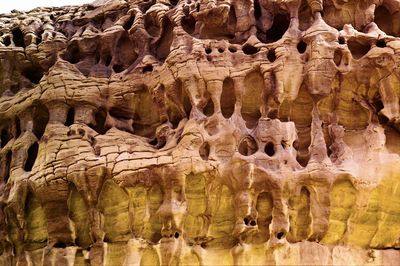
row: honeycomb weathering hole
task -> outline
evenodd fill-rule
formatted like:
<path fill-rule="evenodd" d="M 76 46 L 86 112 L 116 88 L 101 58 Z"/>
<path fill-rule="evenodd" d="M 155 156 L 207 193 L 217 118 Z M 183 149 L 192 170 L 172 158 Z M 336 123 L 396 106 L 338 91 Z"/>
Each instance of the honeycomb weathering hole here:
<path fill-rule="evenodd" d="M 31 171 L 34 164 L 36 160 L 38 153 L 39 146 L 37 142 L 34 142 L 29 148 L 27 153 L 28 155 L 24 166 L 24 170 L 27 171 Z"/>

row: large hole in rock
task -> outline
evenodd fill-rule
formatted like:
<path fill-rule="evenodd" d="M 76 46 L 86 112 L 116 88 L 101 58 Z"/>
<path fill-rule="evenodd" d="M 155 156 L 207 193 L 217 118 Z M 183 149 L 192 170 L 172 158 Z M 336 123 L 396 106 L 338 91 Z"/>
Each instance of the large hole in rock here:
<path fill-rule="evenodd" d="M 160 34 L 160 30 L 161 30 L 159 23 L 156 21 L 154 20 L 158 18 L 154 18 L 151 13 L 147 13 L 145 16 L 144 25 L 146 30 L 151 36 L 156 37 Z"/>
<path fill-rule="evenodd" d="M 25 201 L 24 216 L 25 225 L 24 228 L 24 247 L 28 250 L 37 250 L 42 248 L 46 246 L 48 237 L 47 222 L 46 215 L 44 210 L 38 197 L 37 198 L 31 190 L 27 194 Z"/>
<path fill-rule="evenodd" d="M 208 142 L 204 142 L 200 147 L 199 152 L 200 155 L 203 160 L 207 161 L 210 153 L 210 146 Z"/>
<path fill-rule="evenodd" d="M 273 200 L 271 194 L 267 192 L 263 192 L 258 195 L 256 204 L 257 216 L 257 223 L 259 231 L 253 241 L 257 244 L 265 243 L 269 238 L 270 234 L 269 230 L 269 226 L 272 220 L 273 202 Z"/>
<path fill-rule="evenodd" d="M 162 33 L 160 38 L 156 46 L 157 46 L 156 53 L 158 59 L 163 60 L 169 55 L 172 42 L 173 38 L 173 26 L 171 22 L 168 18 L 164 18 L 163 23 Z"/>
<path fill-rule="evenodd" d="M 269 51 L 268 49 L 267 58 L 269 62 L 274 62 L 276 60 L 276 56 L 275 49 L 270 49 Z"/>
<path fill-rule="evenodd" d="M 354 59 L 358 59 L 362 57 L 367 54 L 371 47 L 369 44 L 365 43 L 358 42 L 357 40 L 348 40 L 347 44 L 350 51 Z"/>
<path fill-rule="evenodd" d="M 307 240 L 308 236 L 311 231 L 311 225 L 312 219 L 310 211 L 311 210 L 310 199 L 310 192 L 306 187 L 302 187 L 299 195 L 293 195 L 289 200 L 289 210 L 290 230 L 287 236 L 287 240 L 292 243 L 298 242 L 303 240 Z"/>
<path fill-rule="evenodd" d="M 275 154 L 275 148 L 273 143 L 272 142 L 268 142 L 265 146 L 265 150 L 264 148 L 266 154 L 271 157 Z"/>
<path fill-rule="evenodd" d="M 80 51 L 78 46 L 76 42 L 75 42 L 69 46 L 68 47 L 63 57 L 63 59 L 73 64 L 74 64 L 78 63 L 81 59 Z"/>
<path fill-rule="evenodd" d="M 1 131 L 1 146 L 2 148 L 5 147 L 8 142 L 11 138 L 11 137 L 7 129 L 5 128 L 4 127 Z"/>
<path fill-rule="evenodd" d="M 14 137 L 17 138 L 19 137 L 21 133 L 20 120 L 17 116 L 15 119 L 15 132 Z"/>
<path fill-rule="evenodd" d="M 20 28 L 15 28 L 12 30 L 13 40 L 14 43 L 16 45 L 14 46 L 21 47 L 25 48 L 26 46 L 24 40 L 24 36 Z"/>
<path fill-rule="evenodd" d="M 128 31 L 132 26 L 134 22 L 135 18 L 135 16 L 131 16 L 127 22 L 125 23 L 123 27 L 124 27 L 124 29 Z"/>
<path fill-rule="evenodd" d="M 264 80 L 262 76 L 259 72 L 252 72 L 246 76 L 244 82 L 245 88 L 244 86 L 244 91 L 242 99 L 242 104 L 241 113 L 243 118 L 246 122 L 246 126 L 249 128 L 254 128 L 257 124 L 260 117 L 261 117 L 260 108 L 262 104 L 262 91 L 264 88 Z"/>
<path fill-rule="evenodd" d="M 212 116 L 214 113 L 214 104 L 212 100 L 210 99 L 212 98 L 210 98 L 207 103 L 203 110 L 203 113 L 207 116 Z"/>
<path fill-rule="evenodd" d="M 34 108 L 33 119 L 33 132 L 39 140 L 40 140 L 44 133 L 48 122 L 49 120 L 49 113 L 47 108 L 43 105 L 39 105 Z"/>
<path fill-rule="evenodd" d="M 259 50 L 259 48 L 257 48 L 249 44 L 245 44 L 242 48 L 242 50 L 245 54 L 250 55 L 256 54 Z"/>
<path fill-rule="evenodd" d="M 146 87 L 143 87 L 143 89 L 139 91 L 135 92 L 135 98 L 134 100 L 136 104 L 135 107 L 134 119 L 133 124 L 134 134 L 150 138 L 155 138 L 155 133 L 156 127 L 159 125 L 160 119 L 158 108 L 155 108 L 156 105 L 154 101 L 152 96 Z"/>
<path fill-rule="evenodd" d="M 224 80 L 223 85 L 223 89 L 221 94 L 220 101 L 222 115 L 226 118 L 230 118 L 232 115 L 234 111 L 236 100 L 233 80 L 229 77 Z"/>
<path fill-rule="evenodd" d="M 29 172 L 30 171 L 31 171 L 36 160 L 38 152 L 39 146 L 37 142 L 36 142 L 32 144 L 28 150 L 28 156 L 24 165 L 24 170 Z"/>
<path fill-rule="evenodd" d="M 34 84 L 38 84 L 43 76 L 44 73 L 40 66 L 33 66 L 35 67 L 30 67 L 23 70 L 21 74 L 27 78 Z"/>
<path fill-rule="evenodd" d="M 340 49 L 336 49 L 334 53 L 334 59 L 333 57 L 334 63 L 337 65 L 335 66 L 339 66 L 341 62 L 342 58 L 342 51 Z"/>
<path fill-rule="evenodd" d="M 107 114 L 105 110 L 104 109 L 100 109 L 96 112 L 95 117 L 95 125 L 91 125 L 92 129 L 94 129 L 97 133 L 101 134 L 105 134 L 107 130 L 106 130 L 105 126 L 105 122 Z"/>
<path fill-rule="evenodd" d="M 302 39 L 297 45 L 297 49 L 300 54 L 302 54 L 306 51 L 307 47 L 307 45 Z"/>
<path fill-rule="evenodd" d="M 7 48 L 11 43 L 11 41 L 9 36 L 6 36 L 5 38 L 4 36 L 3 43 Z"/>
<path fill-rule="evenodd" d="M 390 12 L 384 5 L 381 5 L 375 9 L 374 17 L 374 21 L 380 29 L 389 35 L 394 35 L 393 28 L 393 18 Z"/>
<path fill-rule="evenodd" d="M 245 156 L 249 156 L 257 152 L 258 148 L 258 146 L 256 142 L 253 137 L 249 136 L 246 136 L 240 141 L 238 149 L 239 153 Z"/>
<path fill-rule="evenodd" d="M 129 36 L 125 31 L 124 33 L 118 41 L 117 45 L 116 46 L 116 50 L 119 52 L 115 54 L 116 59 L 115 57 L 114 59 L 113 70 L 117 73 L 121 72 L 127 68 L 135 62 L 138 56 L 136 52 L 135 51 L 135 46 L 133 42 L 129 37 Z M 111 59 L 110 61 L 109 63 L 107 59 L 106 61 L 106 65 L 111 63 Z"/>
<path fill-rule="evenodd" d="M 274 18 L 273 23 L 270 29 L 266 32 L 266 36 L 267 42 L 273 42 L 277 41 L 282 38 L 282 37 L 287 30 L 289 26 L 290 22 L 290 19 L 288 14 L 276 14 Z"/>
<path fill-rule="evenodd" d="M 6 155 L 5 157 L 5 161 L 3 161 L 3 166 L 0 170 L 1 175 L 5 184 L 7 183 L 10 176 L 11 165 L 12 157 L 12 152 L 13 151 L 9 150 Z"/>
<path fill-rule="evenodd" d="M 187 94 L 185 89 L 184 89 L 180 80 L 177 80 L 172 88 L 172 92 L 169 88 L 166 93 L 166 102 L 169 121 L 173 124 L 173 128 L 176 128 L 181 120 L 184 118 L 189 118 L 192 106 L 189 98 Z"/>
<path fill-rule="evenodd" d="M 66 126 L 70 126 L 74 123 L 75 111 L 73 107 L 70 107 L 67 114 L 66 120 L 64 124 Z"/>
<path fill-rule="evenodd" d="M 196 21 L 193 16 L 189 15 L 185 15 L 187 16 L 182 17 L 181 23 L 182 27 L 188 34 L 192 34 L 193 33 L 195 29 Z"/>

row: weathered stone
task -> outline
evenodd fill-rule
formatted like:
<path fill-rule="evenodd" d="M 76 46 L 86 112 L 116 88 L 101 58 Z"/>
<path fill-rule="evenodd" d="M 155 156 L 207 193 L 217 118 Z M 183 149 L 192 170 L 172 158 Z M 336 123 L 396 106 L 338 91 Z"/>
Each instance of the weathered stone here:
<path fill-rule="evenodd" d="M 398 265 L 400 260 L 400 111 L 400 0 L 350 2 L 344 1 L 298 0 L 160 1 L 100 0 L 87 5 L 56 8 L 37 8 L 29 12 L 15 12 L 0 16 L 0 264 L 5 265 L 390 265 Z"/>

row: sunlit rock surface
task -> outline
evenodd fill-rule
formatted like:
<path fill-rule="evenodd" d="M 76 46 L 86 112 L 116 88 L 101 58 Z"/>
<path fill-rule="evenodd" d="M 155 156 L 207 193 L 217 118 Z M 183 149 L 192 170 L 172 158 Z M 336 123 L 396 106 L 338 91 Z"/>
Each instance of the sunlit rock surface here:
<path fill-rule="evenodd" d="M 400 1 L 250 0 L 206 1 L 202 0 L 124 1 L 110 0 L 77 7 L 38 8 L 26 13 L 0 14 L 0 131 L 1 135 L 0 166 L 0 265 L 351 265 L 399 265 L 400 261 Z"/>

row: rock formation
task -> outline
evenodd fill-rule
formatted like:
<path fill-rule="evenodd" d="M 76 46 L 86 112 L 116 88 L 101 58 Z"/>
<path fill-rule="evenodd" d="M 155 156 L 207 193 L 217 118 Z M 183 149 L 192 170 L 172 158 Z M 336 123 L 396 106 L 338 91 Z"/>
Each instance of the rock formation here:
<path fill-rule="evenodd" d="M 0 15 L 0 265 L 7 265 L 385 265 L 400 265 L 400 0 L 327 1 L 317 0 L 211 0 L 109 0 L 76 7 L 46 8 Z"/>

